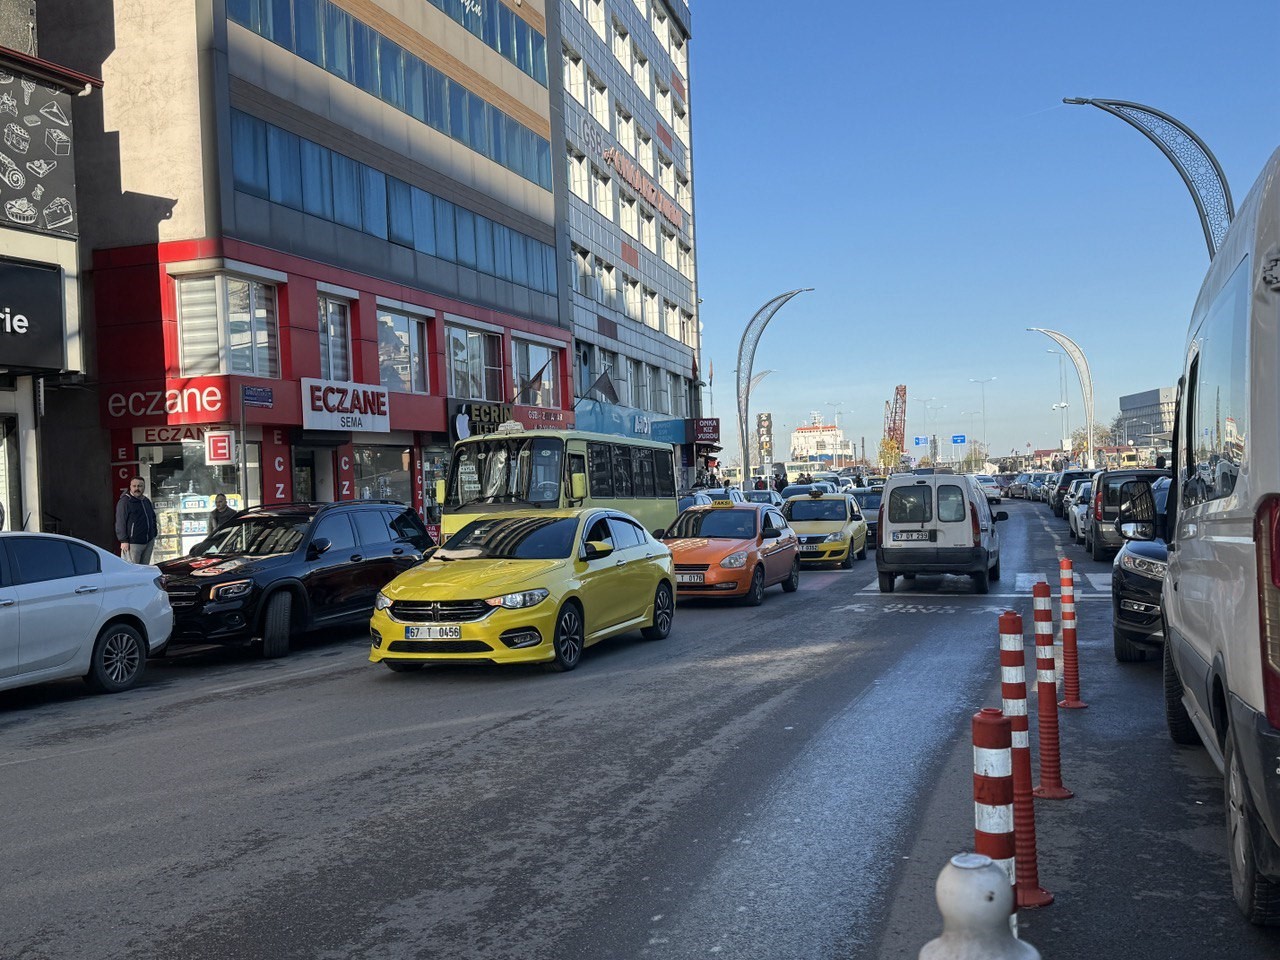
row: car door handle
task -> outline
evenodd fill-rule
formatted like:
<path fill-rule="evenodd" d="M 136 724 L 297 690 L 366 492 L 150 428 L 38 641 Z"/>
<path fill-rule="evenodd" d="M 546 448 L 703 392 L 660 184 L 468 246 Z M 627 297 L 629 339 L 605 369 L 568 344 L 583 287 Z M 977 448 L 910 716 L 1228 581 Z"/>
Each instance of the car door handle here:
<path fill-rule="evenodd" d="M 350 562 L 359 562 L 364 559 L 363 555 L 355 554 L 350 557 Z"/>
<path fill-rule="evenodd" d="M 75 593 L 78 595 L 90 594 L 98 592 L 98 588 L 94 586 L 83 586 L 76 588 Z"/>
<path fill-rule="evenodd" d="M 403 548 L 397 547 L 392 550 L 392 555 L 398 556 L 403 555 L 404 551 Z"/>
<path fill-rule="evenodd" d="M 622 567 L 626 565 L 628 561 L 624 559 L 618 559 L 615 564 L 616 567 Z"/>
<path fill-rule="evenodd" d="M 0 601 L 0 608 L 3 608 L 15 605 L 16 601 L 12 599 L 4 599 Z"/>

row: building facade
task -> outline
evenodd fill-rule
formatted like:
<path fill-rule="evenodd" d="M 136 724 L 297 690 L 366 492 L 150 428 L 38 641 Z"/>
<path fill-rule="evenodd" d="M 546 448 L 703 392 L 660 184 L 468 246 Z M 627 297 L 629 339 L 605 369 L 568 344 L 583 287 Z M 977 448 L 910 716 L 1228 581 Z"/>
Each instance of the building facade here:
<path fill-rule="evenodd" d="M 83 110 L 80 169 L 98 356 L 93 378 L 111 474 L 76 495 L 110 503 L 135 473 L 145 478 L 162 520 L 157 560 L 183 552 L 200 539 L 213 494 L 226 493 L 233 504 L 386 497 L 413 503 L 430 523 L 439 518 L 435 493 L 457 431 L 481 432 L 511 418 L 532 426 L 572 426 L 574 417 L 572 332 L 561 290 L 554 167 L 563 138 L 553 133 L 547 14 L 543 0 L 401 3 L 388 0 L 120 0 L 86 5 L 80 0 L 43 0 L 41 15 L 65 61 L 110 78 L 98 108 Z"/>
<path fill-rule="evenodd" d="M 693 480 L 698 460 L 693 418 L 700 417 L 699 328 L 696 272 L 689 69 L 690 15 L 685 0 L 553 0 L 548 15 L 559 38 L 560 68 L 550 78 L 556 175 L 566 189 L 558 194 L 561 210 L 558 249 L 563 280 L 562 316 L 576 339 L 573 380 L 578 425 L 601 432 L 648 437 L 677 444 L 686 484 Z"/>
<path fill-rule="evenodd" d="M 1171 432 L 1175 422 L 1176 389 L 1171 387 L 1154 389 L 1135 394 L 1119 397 L 1119 416 L 1117 423 L 1116 439 L 1134 443 L 1147 444 L 1158 435 Z"/>
<path fill-rule="evenodd" d="M 796 428 L 791 434 L 791 459 L 795 461 L 824 461 L 837 466 L 843 466 L 854 459 L 855 455 L 851 442 L 845 439 L 842 430 L 837 426 L 823 423 L 819 414 L 814 413 L 809 424 Z"/>

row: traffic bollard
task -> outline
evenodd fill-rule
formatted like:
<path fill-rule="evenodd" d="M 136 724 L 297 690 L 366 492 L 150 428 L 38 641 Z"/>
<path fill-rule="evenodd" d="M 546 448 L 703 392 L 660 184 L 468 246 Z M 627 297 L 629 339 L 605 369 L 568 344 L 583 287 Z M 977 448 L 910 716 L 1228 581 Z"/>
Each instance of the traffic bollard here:
<path fill-rule="evenodd" d="M 1077 624 L 1074 591 L 1074 574 L 1072 561 L 1064 557 L 1060 562 L 1060 604 L 1062 627 L 1064 698 L 1057 703 L 1061 708 L 1072 709 L 1087 708 L 1088 704 L 1080 700 L 1079 665 L 1077 639 Z"/>
<path fill-rule="evenodd" d="M 1052 603 L 1050 589 L 1046 582 L 1042 581 L 1033 585 L 1034 624 L 1037 660 L 1037 691 L 1040 765 L 1040 785 L 1033 789 L 1034 796 L 1046 799 L 1068 799 L 1074 794 L 1062 784 L 1061 763 L 1059 736 L 1056 675 L 1053 654 Z"/>
<path fill-rule="evenodd" d="M 1013 808 L 1013 786 L 1010 751 L 1011 739 L 1011 723 L 998 708 L 983 708 L 972 718 L 972 732 L 974 759 L 975 851 L 989 857 L 1006 871 L 1011 886 L 1015 878 L 1015 850 Z"/>
<path fill-rule="evenodd" d="M 1028 700 L 1025 672 L 1025 646 L 1022 617 L 1015 612 L 1009 611 L 999 617 L 1000 653 L 1003 711 L 1011 723 L 1011 766 L 1013 781 L 1013 811 L 1015 842 L 1015 895 L 1018 908 L 1032 908 L 1046 906 L 1053 902 L 1053 894 L 1041 888 L 1039 881 L 1029 732 Z"/>
<path fill-rule="evenodd" d="M 1040 960 L 1040 953 L 1031 945 L 1016 938 L 1010 923 L 1013 897 L 1000 868 L 988 857 L 979 854 L 967 853 L 953 856 L 941 872 L 935 885 L 936 900 L 943 919 L 943 934 L 925 945 L 918 954 L 919 960 Z"/>

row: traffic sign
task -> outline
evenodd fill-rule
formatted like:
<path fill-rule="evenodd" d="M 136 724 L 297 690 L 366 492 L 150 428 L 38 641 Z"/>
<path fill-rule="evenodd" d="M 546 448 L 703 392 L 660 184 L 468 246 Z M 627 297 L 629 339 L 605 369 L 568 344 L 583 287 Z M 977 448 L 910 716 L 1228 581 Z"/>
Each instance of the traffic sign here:
<path fill-rule="evenodd" d="M 958 434 L 951 437 L 951 443 L 954 445 L 964 445 L 967 441 L 966 435 L 962 434 Z"/>
<path fill-rule="evenodd" d="M 273 388 L 269 387 L 242 385 L 241 390 L 242 401 L 245 406 L 273 408 Z"/>
<path fill-rule="evenodd" d="M 930 439 L 926 436 L 916 436 L 912 439 L 914 440 L 914 445 L 918 446 L 927 445 Z"/>

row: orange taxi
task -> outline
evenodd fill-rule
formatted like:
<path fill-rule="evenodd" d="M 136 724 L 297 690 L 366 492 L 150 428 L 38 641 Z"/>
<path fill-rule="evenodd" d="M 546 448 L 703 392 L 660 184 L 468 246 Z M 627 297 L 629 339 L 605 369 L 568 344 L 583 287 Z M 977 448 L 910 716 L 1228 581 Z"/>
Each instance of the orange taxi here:
<path fill-rule="evenodd" d="M 800 572 L 798 538 L 779 510 L 771 504 L 716 501 L 712 505 L 693 507 L 682 512 L 663 540 L 672 553 L 678 597 L 720 597 L 741 599 L 749 605 L 759 605 L 768 586 L 780 583 L 784 591 L 793 592 L 798 588 Z"/>

